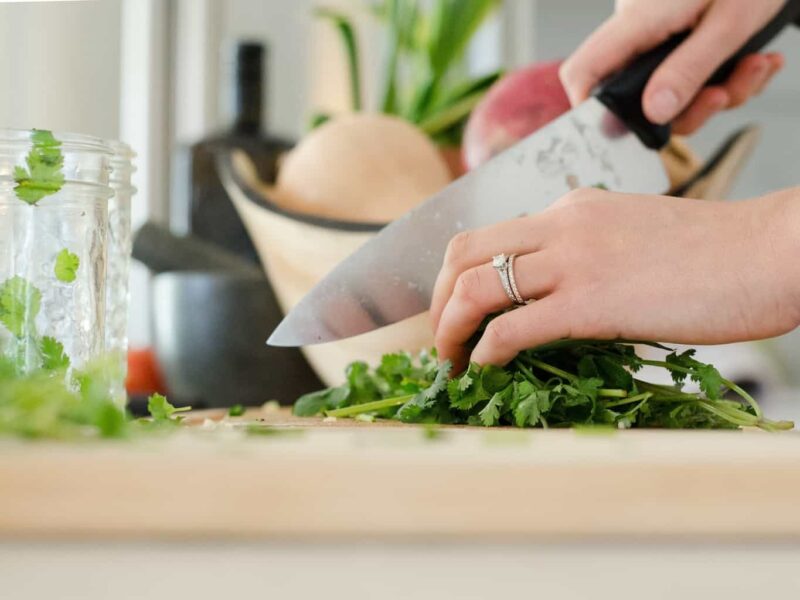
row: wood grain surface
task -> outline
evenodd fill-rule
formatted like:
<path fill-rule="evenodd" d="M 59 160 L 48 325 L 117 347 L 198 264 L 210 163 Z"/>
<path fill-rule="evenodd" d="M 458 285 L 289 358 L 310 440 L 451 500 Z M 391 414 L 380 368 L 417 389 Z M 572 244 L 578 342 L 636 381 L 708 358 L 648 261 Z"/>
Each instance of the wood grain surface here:
<path fill-rule="evenodd" d="M 361 537 L 365 536 L 522 538 L 645 537 L 800 538 L 800 436 L 794 433 L 669 431 L 586 432 L 468 428 L 445 429 L 433 436 L 424 428 L 392 424 L 293 418 L 284 411 L 250 412 L 243 417 L 214 424 L 224 413 L 210 412 L 192 416 L 195 427 L 172 437 L 131 442 L 69 444 L 0 442 L 0 538 L 177 538 Z M 253 423 L 268 430 L 270 435 L 245 435 L 243 426 Z"/>

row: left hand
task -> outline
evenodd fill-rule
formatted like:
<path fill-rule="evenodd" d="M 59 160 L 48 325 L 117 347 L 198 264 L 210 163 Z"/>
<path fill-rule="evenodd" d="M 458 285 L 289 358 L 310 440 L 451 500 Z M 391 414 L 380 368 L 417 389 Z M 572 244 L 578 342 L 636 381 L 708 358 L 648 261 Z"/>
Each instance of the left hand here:
<path fill-rule="evenodd" d="M 762 338 L 785 333 L 800 324 L 800 267 L 796 259 L 800 225 L 800 189 L 787 190 L 753 201 L 729 203 L 614 193 L 591 188 L 573 191 L 546 212 L 459 235 L 451 242 L 434 291 L 431 313 L 439 358 L 453 360 L 455 373 L 465 368 L 470 356 L 468 342 L 487 316 L 509 308 L 511 304 L 491 263 L 492 255 L 517 253 L 514 269 L 521 296 L 537 300 L 492 320 L 472 353 L 471 359 L 480 364 L 506 364 L 520 351 L 562 338 L 650 340 L 690 344 L 723 343 Z"/>

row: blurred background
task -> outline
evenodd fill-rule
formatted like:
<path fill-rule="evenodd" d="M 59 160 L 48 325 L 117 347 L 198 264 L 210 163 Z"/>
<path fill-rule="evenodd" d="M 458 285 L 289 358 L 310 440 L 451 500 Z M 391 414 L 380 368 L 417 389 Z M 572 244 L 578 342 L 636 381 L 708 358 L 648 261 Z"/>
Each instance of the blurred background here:
<path fill-rule="evenodd" d="M 4 126 L 81 132 L 128 142 L 138 152 L 134 228 L 148 223 L 163 226 L 141 243 L 148 267 L 137 265 L 132 282 L 131 346 L 137 350 L 157 346 L 158 361 L 169 386 L 188 402 L 199 402 L 191 381 L 201 380 L 206 365 L 215 362 L 240 369 L 237 382 L 252 381 L 257 393 L 264 382 L 265 360 L 273 361 L 273 369 L 304 380 L 305 384 L 273 392 L 288 396 L 327 379 L 325 373 L 312 373 L 299 354 L 259 354 L 277 314 L 261 314 L 265 303 L 276 313 L 289 302 L 290 294 L 276 294 L 248 268 L 234 269 L 233 257 L 258 265 L 253 246 L 224 248 L 229 254 L 210 256 L 208 246 L 185 247 L 164 232 L 203 234 L 196 202 L 204 201 L 199 187 L 220 194 L 219 182 L 202 180 L 217 167 L 207 150 L 215 145 L 238 147 L 254 137 L 261 140 L 249 155 L 269 157 L 303 139 L 314 116 L 350 111 L 352 90 L 340 22 L 334 16 L 314 15 L 320 5 L 346 14 L 356 32 L 364 107 L 377 107 L 382 99 L 388 29 L 363 0 L 97 0 L 88 2 L 0 4 L 0 53 L 14 60 L 0 61 L 0 77 L 14 93 L 0 94 L 0 121 Z M 612 0 L 505 0 L 482 21 L 454 68 L 466 79 L 567 56 L 612 10 Z M 728 197 L 744 198 L 799 184 L 795 157 L 800 155 L 800 68 L 798 31 L 789 31 L 775 45 L 787 54 L 787 68 L 759 98 L 736 112 L 720 116 L 687 143 L 701 162 L 712 155 L 730 135 L 749 123 L 761 127 L 761 137 L 733 181 Z M 797 333 L 776 340 L 705 350 L 704 356 L 761 393 L 774 418 L 800 416 L 793 388 L 800 385 Z M 159 277 L 182 269 L 197 274 L 206 258 L 228 274 L 239 273 L 235 281 Z M 242 347 L 225 343 L 223 331 L 234 331 L 228 321 L 248 314 L 253 313 L 231 338 L 242 337 L 255 358 L 242 367 Z M 256 165 L 263 183 L 274 177 L 264 163 Z M 188 352 L 211 347 L 202 361 Z M 191 359 L 201 370 L 187 373 L 185 363 Z M 213 210 L 205 218 L 217 223 Z M 228 381 L 208 385 L 228 386 Z"/>

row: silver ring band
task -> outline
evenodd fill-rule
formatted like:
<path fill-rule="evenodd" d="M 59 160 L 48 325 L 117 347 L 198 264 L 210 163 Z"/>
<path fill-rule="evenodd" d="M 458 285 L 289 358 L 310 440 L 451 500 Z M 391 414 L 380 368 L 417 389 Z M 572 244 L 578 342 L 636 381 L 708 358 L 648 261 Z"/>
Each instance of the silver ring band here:
<path fill-rule="evenodd" d="M 514 262 L 517 256 L 516 254 L 512 254 L 508 259 L 508 265 L 507 270 L 509 282 L 515 304 L 519 306 L 527 304 L 519 292 L 516 282 L 514 270 Z"/>
<path fill-rule="evenodd" d="M 492 262 L 493 268 L 497 271 L 500 278 L 501 284 L 506 294 L 513 304 L 517 306 L 521 306 L 526 304 L 519 293 L 513 271 L 513 261 L 517 255 L 508 256 L 504 254 L 500 254 L 493 257 Z"/>

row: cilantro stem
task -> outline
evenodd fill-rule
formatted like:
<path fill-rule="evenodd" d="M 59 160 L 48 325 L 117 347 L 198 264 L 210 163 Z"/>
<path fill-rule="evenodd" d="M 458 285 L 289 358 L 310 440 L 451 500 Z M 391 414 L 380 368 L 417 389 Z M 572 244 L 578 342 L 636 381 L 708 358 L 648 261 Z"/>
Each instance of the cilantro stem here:
<path fill-rule="evenodd" d="M 613 401 L 604 403 L 604 408 L 610 408 L 642 401 L 653 397 L 653 392 L 645 392 L 640 394 L 639 394 Z"/>
<path fill-rule="evenodd" d="M 326 416 L 333 417 L 347 417 L 365 413 L 403 405 L 415 396 L 414 394 L 404 396 L 391 398 L 370 402 L 358 404 L 325 412 Z"/>
<path fill-rule="evenodd" d="M 572 374 L 539 360 L 532 358 L 528 358 L 530 364 L 542 370 L 567 380 L 571 383 L 575 383 L 580 379 Z M 602 388 L 597 391 L 598 397 L 607 397 L 624 398 L 629 394 L 626 390 L 618 389 L 606 389 Z M 531 373 L 530 376 L 535 378 Z M 526 374 L 530 373 L 528 370 Z"/>
<path fill-rule="evenodd" d="M 637 379 L 634 380 L 637 387 L 654 393 L 654 395 L 661 399 L 672 401 L 691 401 L 696 402 L 699 398 L 695 395 L 680 391 L 672 387 L 657 384 L 653 384 Z"/>
<path fill-rule="evenodd" d="M 578 380 L 576 376 L 535 358 L 529 357 L 528 361 L 531 365 L 549 373 L 568 380 L 572 383 L 574 383 Z"/>
<path fill-rule="evenodd" d="M 723 385 L 738 395 L 750 405 L 757 417 L 762 418 L 763 413 L 761 408 L 754 398 L 739 386 L 729 380 L 722 378 Z M 642 360 L 642 364 L 666 369 L 686 374 L 691 376 L 695 373 L 691 369 L 672 364 L 664 361 L 646 360 Z"/>
<path fill-rule="evenodd" d="M 698 405 L 710 412 L 724 419 L 733 424 L 741 426 L 758 426 L 760 421 L 758 417 L 737 409 L 728 409 L 718 404 L 708 401 L 699 401 Z"/>
<path fill-rule="evenodd" d="M 602 388 L 597 390 L 598 397 L 621 398 L 626 398 L 628 395 L 628 391 L 621 389 L 606 388 Z"/>
<path fill-rule="evenodd" d="M 525 377 L 532 383 L 538 386 L 542 386 L 542 383 L 522 361 L 517 358 L 514 363 L 522 372 Z"/>
<path fill-rule="evenodd" d="M 722 381 L 724 385 L 744 399 L 753 409 L 758 417 L 762 419 L 763 415 L 761 408 L 754 398 L 739 386 L 734 383 L 733 382 L 723 378 Z"/>

